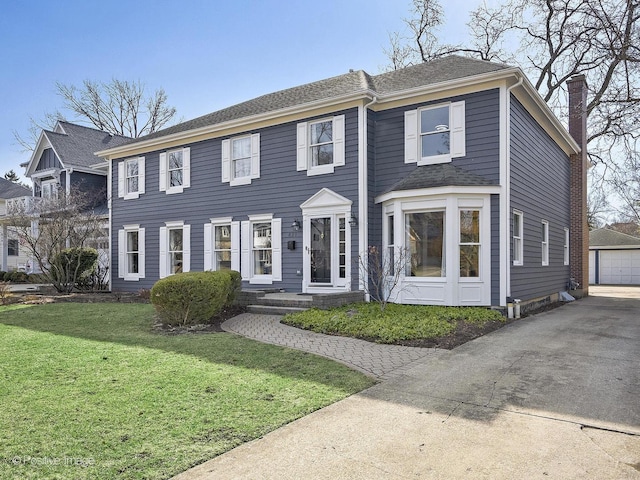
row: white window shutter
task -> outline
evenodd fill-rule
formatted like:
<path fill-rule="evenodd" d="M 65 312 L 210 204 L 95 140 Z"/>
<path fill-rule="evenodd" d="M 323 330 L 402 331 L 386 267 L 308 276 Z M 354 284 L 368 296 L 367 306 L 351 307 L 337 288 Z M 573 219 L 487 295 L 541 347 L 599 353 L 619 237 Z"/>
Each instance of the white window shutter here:
<path fill-rule="evenodd" d="M 405 153 L 405 163 L 417 163 L 419 156 L 418 125 L 418 110 L 413 110 L 411 111 L 405 111 L 404 118 Z"/>
<path fill-rule="evenodd" d="M 120 161 L 122 162 L 118 162 L 118 197 L 122 198 L 123 197 L 125 196 L 125 161 Z"/>
<path fill-rule="evenodd" d="M 204 223 L 204 259 L 203 270 L 208 271 L 213 270 L 214 265 L 213 258 L 213 244 L 214 240 L 213 235 L 213 225 L 210 223 Z"/>
<path fill-rule="evenodd" d="M 451 122 L 451 158 L 464 157 L 466 154 L 465 121 L 465 101 L 452 103 L 450 108 Z"/>
<path fill-rule="evenodd" d="M 160 227 L 159 232 L 159 277 L 163 278 L 167 277 L 168 273 L 168 231 L 167 227 Z"/>
<path fill-rule="evenodd" d="M 271 225 L 272 231 L 272 281 L 282 281 L 282 251 L 281 228 L 282 222 L 280 218 L 274 218 Z"/>
<path fill-rule="evenodd" d="M 124 229 L 118 230 L 118 278 L 125 278 L 126 268 L 126 244 L 125 246 L 126 238 L 126 233 Z"/>
<path fill-rule="evenodd" d="M 308 141 L 307 122 L 297 124 L 297 171 L 302 171 L 307 170 L 308 166 Z"/>
<path fill-rule="evenodd" d="M 231 178 L 231 141 L 228 139 L 222 141 L 221 150 L 222 148 L 222 182 L 226 183 L 230 182 Z"/>
<path fill-rule="evenodd" d="M 138 246 L 139 250 L 138 263 L 138 278 L 145 278 L 145 263 L 146 259 L 145 254 L 145 229 L 141 227 L 138 231 Z"/>
<path fill-rule="evenodd" d="M 167 191 L 167 173 L 168 167 L 167 160 L 167 156 L 166 152 L 162 152 L 164 153 L 160 153 L 159 160 L 159 191 Z"/>
<path fill-rule="evenodd" d="M 332 125 L 333 137 L 333 153 L 334 155 L 333 162 L 335 166 L 341 166 L 345 165 L 345 115 L 334 116 Z"/>
<path fill-rule="evenodd" d="M 256 133 L 251 135 L 251 173 L 250 178 L 255 179 L 260 178 L 260 134 Z"/>
<path fill-rule="evenodd" d="M 186 147 L 182 149 L 183 165 L 183 188 L 187 188 L 190 187 L 190 147 Z"/>
<path fill-rule="evenodd" d="M 231 221 L 231 269 L 240 272 L 240 221 Z"/>
<path fill-rule="evenodd" d="M 251 247 L 252 243 L 251 230 L 251 226 L 249 221 L 241 221 L 241 228 L 242 232 L 241 237 L 241 276 L 243 280 L 249 280 L 251 275 Z"/>
<path fill-rule="evenodd" d="M 190 259 L 191 255 L 190 248 L 190 233 L 191 225 L 183 225 L 183 259 L 182 272 L 190 272 Z"/>
<path fill-rule="evenodd" d="M 145 157 L 139 157 L 138 162 L 138 170 L 139 174 L 138 179 L 138 191 L 141 195 L 145 193 Z"/>

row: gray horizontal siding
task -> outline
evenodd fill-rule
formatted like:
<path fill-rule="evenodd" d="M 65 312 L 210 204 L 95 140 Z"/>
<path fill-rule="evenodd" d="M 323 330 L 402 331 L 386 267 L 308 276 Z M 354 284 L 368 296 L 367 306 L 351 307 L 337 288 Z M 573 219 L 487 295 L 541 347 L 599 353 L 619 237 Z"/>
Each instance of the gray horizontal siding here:
<path fill-rule="evenodd" d="M 544 296 L 566 289 L 566 283 L 569 277 L 569 266 L 563 265 L 564 228 L 569 226 L 570 212 L 569 199 L 570 167 L 568 157 L 535 121 L 520 103 L 512 96 L 511 101 L 511 207 L 523 212 L 524 261 L 522 266 L 511 266 L 511 293 L 514 298 L 529 299 Z M 549 265 L 543 267 L 541 263 L 542 220 L 549 221 Z"/>
<path fill-rule="evenodd" d="M 145 193 L 135 200 L 124 200 L 117 197 L 117 162 L 114 161 L 112 199 L 112 264 L 117 265 L 117 232 L 126 224 L 138 224 L 146 229 L 146 278 L 136 282 L 126 282 L 118 277 L 116 268 L 113 273 L 113 289 L 134 291 L 141 288 L 150 288 L 159 277 L 159 228 L 169 221 L 183 221 L 191 226 L 191 271 L 203 270 L 204 261 L 204 242 L 203 225 L 215 217 L 231 217 L 237 221 L 248 220 L 247 215 L 271 213 L 282 220 L 282 282 L 274 282 L 273 287 L 284 288 L 290 291 L 300 291 L 303 278 L 295 273 L 303 268 L 302 229 L 296 232 L 290 227 L 294 219 L 302 220 L 300 205 L 321 189 L 327 187 L 353 201 L 352 212 L 358 213 L 358 111 L 354 108 L 337 114 L 345 113 L 345 166 L 336 168 L 333 174 L 311 176 L 296 170 L 296 122 L 260 129 L 260 178 L 252 180 L 251 185 L 231 186 L 221 181 L 221 138 L 190 144 L 191 152 L 191 186 L 182 193 L 169 195 L 159 191 L 159 150 L 145 155 Z M 358 228 L 352 228 L 352 256 L 357 260 L 358 240 Z M 357 289 L 357 268 L 352 266 L 352 286 Z M 296 240 L 296 250 L 291 251 L 286 249 L 288 240 Z"/>

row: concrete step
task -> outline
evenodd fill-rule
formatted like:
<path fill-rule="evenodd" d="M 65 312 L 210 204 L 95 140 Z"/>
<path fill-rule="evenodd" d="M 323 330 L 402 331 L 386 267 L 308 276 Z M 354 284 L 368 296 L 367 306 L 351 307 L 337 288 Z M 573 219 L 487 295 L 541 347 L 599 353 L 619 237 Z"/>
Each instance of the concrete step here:
<path fill-rule="evenodd" d="M 256 305 L 260 305 L 284 307 L 310 308 L 313 304 L 313 297 L 310 295 L 306 295 L 286 293 L 275 293 L 273 294 L 267 294 L 256 299 L 254 303 Z"/>
<path fill-rule="evenodd" d="M 253 313 L 275 315 L 284 315 L 290 313 L 295 313 L 304 311 L 309 308 L 286 306 L 262 305 L 247 305 L 247 313 Z"/>

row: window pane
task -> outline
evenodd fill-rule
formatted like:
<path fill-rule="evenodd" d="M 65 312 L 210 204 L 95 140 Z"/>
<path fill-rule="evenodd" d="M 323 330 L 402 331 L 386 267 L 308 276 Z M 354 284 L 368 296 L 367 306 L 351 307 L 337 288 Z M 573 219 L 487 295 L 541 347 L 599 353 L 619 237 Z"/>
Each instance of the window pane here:
<path fill-rule="evenodd" d="M 180 251 L 180 253 L 183 249 L 183 233 L 182 229 L 173 229 L 169 231 L 169 250 L 173 252 Z"/>
<path fill-rule="evenodd" d="M 271 275 L 271 250 L 254 250 L 254 275 Z"/>
<path fill-rule="evenodd" d="M 182 252 L 172 252 L 170 255 L 170 269 L 171 273 L 181 273 L 182 271 L 182 264 L 183 256 Z"/>
<path fill-rule="evenodd" d="M 479 261 L 480 245 L 460 245 L 460 277 L 479 277 Z"/>
<path fill-rule="evenodd" d="M 178 151 L 169 152 L 168 156 L 169 158 L 169 168 L 170 170 L 177 169 L 181 169 L 183 165 L 182 158 L 182 151 L 180 150 L 176 150 Z"/>
<path fill-rule="evenodd" d="M 388 218 L 387 223 L 388 221 L 388 243 L 389 245 L 393 245 L 395 244 L 394 237 L 394 215 L 390 215 L 386 218 Z"/>
<path fill-rule="evenodd" d="M 410 250 L 410 257 L 406 274 L 410 276 L 423 277 L 444 277 L 446 273 L 444 257 L 444 230 L 445 212 L 425 212 L 406 215 L 406 243 Z"/>
<path fill-rule="evenodd" d="M 429 109 L 421 111 L 421 133 L 434 132 L 441 132 L 449 129 L 449 105 L 437 108 Z"/>
<path fill-rule="evenodd" d="M 127 268 L 128 268 L 127 272 L 130 274 L 135 274 L 139 273 L 139 254 L 137 253 L 130 253 L 126 256 L 128 256 L 128 263 Z"/>
<path fill-rule="evenodd" d="M 234 178 L 240 178 L 250 176 L 251 172 L 251 161 L 250 157 L 245 159 L 239 159 L 233 161 L 233 174 Z"/>
<path fill-rule="evenodd" d="M 251 155 L 251 146 L 250 137 L 245 138 L 233 140 L 232 145 L 232 159 L 236 159 L 249 158 Z"/>
<path fill-rule="evenodd" d="M 480 243 L 479 228 L 479 210 L 460 210 L 460 243 Z"/>
<path fill-rule="evenodd" d="M 129 193 L 138 192 L 138 177 L 136 176 L 127 179 L 127 184 L 126 182 L 127 188 L 127 192 Z"/>
<path fill-rule="evenodd" d="M 253 226 L 253 246 L 255 249 L 266 248 L 271 248 L 271 223 L 254 223 Z"/>
<path fill-rule="evenodd" d="M 126 248 L 128 252 L 137 252 L 139 251 L 138 244 L 138 231 L 129 231 L 131 232 L 127 232 L 127 244 Z"/>
<path fill-rule="evenodd" d="M 333 122 L 329 121 L 312 124 L 310 127 L 311 129 L 311 144 L 316 144 L 321 143 L 332 142 L 333 139 L 332 134 L 332 123 Z"/>
<path fill-rule="evenodd" d="M 513 234 L 516 236 L 520 236 L 520 228 L 521 230 L 520 223 L 520 215 L 518 214 L 514 214 L 513 217 Z"/>
<path fill-rule="evenodd" d="M 311 147 L 312 166 L 327 165 L 333 163 L 333 144 L 327 144 Z"/>
<path fill-rule="evenodd" d="M 214 249 L 231 249 L 231 243 L 230 226 L 226 225 L 220 226 L 215 226 L 215 242 Z"/>
<path fill-rule="evenodd" d="M 426 134 L 422 136 L 422 157 L 448 154 L 450 151 L 450 147 L 449 132 Z"/>
<path fill-rule="evenodd" d="M 170 172 L 170 185 L 171 187 L 176 186 L 181 186 L 183 182 L 182 181 L 183 176 L 182 174 L 182 170 L 175 170 Z"/>
<path fill-rule="evenodd" d="M 128 177 L 137 176 L 138 174 L 138 162 L 137 160 L 135 161 L 128 161 L 126 165 L 127 165 L 127 175 Z"/>
<path fill-rule="evenodd" d="M 231 270 L 231 253 L 228 249 L 227 251 L 222 251 L 216 252 L 215 259 L 216 266 L 215 270 Z"/>

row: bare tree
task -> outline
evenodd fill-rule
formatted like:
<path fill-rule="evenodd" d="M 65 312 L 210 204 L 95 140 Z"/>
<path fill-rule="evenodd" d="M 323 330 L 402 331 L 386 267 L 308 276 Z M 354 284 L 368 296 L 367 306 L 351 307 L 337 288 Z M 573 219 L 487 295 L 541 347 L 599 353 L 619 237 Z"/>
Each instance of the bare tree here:
<path fill-rule="evenodd" d="M 56 82 L 56 94 L 63 99 L 63 109 L 70 112 L 78 122 L 88 124 L 108 133 L 136 138 L 157 131 L 173 119 L 177 110 L 167 104 L 167 95 L 161 87 L 149 95 L 145 94 L 145 84 L 138 82 L 114 79 L 110 83 L 85 80 L 81 87 Z M 52 129 L 57 120 L 66 118 L 59 112 L 45 114 L 44 118 L 41 122 L 30 118 L 30 127 L 26 135 L 13 131 L 14 139 L 26 150 L 33 150 L 42 129 Z"/>
<path fill-rule="evenodd" d="M 404 279 L 406 266 L 410 258 L 410 253 L 409 249 L 396 247 L 392 248 L 386 253 L 376 246 L 370 246 L 366 252 L 359 255 L 358 261 L 361 278 L 368 278 L 368 282 L 363 282 L 364 292 L 368 294 L 371 300 L 378 302 L 382 311 L 386 306 L 392 298 L 405 288 L 402 281 Z"/>
<path fill-rule="evenodd" d="M 17 235 L 20 241 L 48 281 L 60 292 L 69 292 L 80 283 L 81 276 L 86 272 L 83 249 L 93 247 L 96 240 L 104 235 L 105 219 L 94 211 L 104 193 L 100 194 L 75 191 L 67 194 L 62 188 L 49 198 L 27 197 L 8 202 L 6 215 L 2 219 Z"/>

